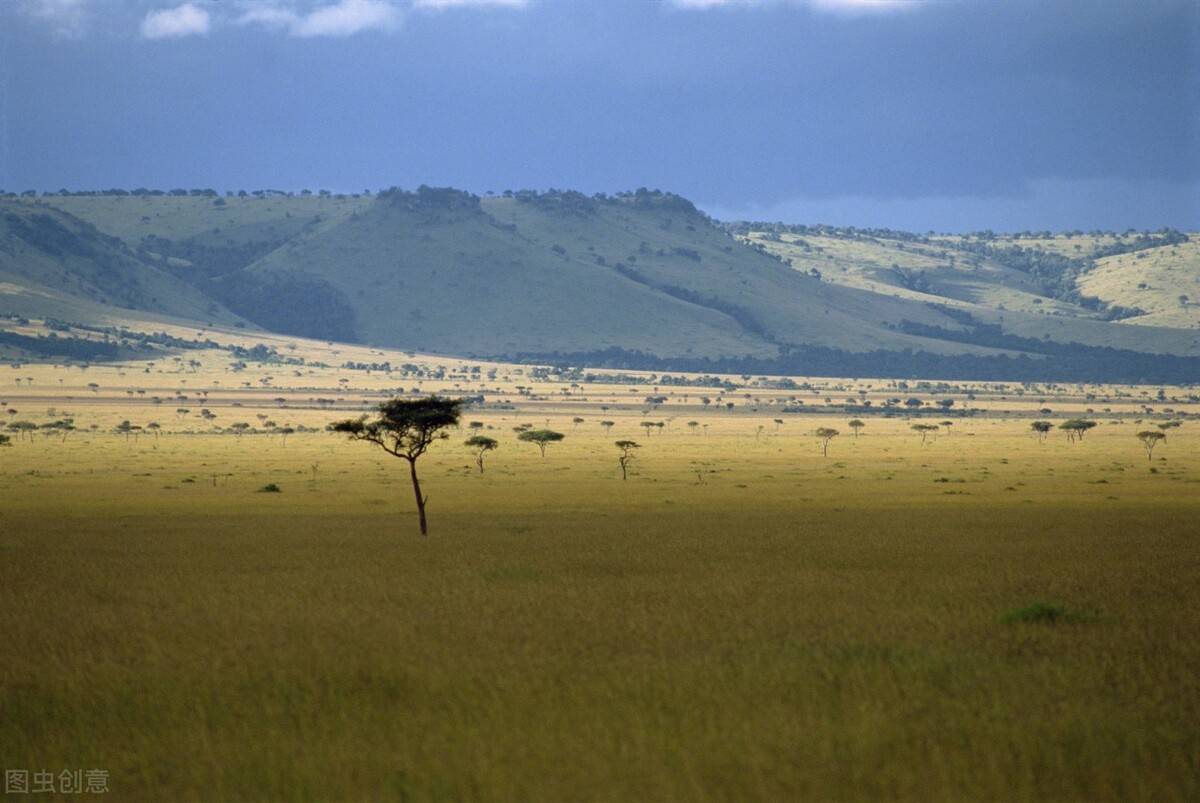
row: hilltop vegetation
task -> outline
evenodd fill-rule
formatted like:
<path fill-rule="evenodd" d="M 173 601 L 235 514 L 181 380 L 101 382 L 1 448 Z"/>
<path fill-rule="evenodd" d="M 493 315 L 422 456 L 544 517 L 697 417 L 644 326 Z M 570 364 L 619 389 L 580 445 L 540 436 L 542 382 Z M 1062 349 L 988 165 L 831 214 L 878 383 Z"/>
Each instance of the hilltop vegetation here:
<path fill-rule="evenodd" d="M 1197 244 L 1184 233 L 919 235 L 905 232 L 770 224 L 717 224 L 680 196 L 646 189 L 614 195 L 521 191 L 482 197 L 458 190 L 424 188 L 357 194 L 135 190 L 7 198 L 9 259 L 0 250 L 1 313 L 98 323 L 111 306 L 221 325 L 255 326 L 290 335 L 485 358 L 599 365 L 793 374 L 853 371 L 862 375 L 1180 381 L 1200 373 L 1200 321 L 1196 317 Z M 28 229 L 35 218 L 71 234 L 48 238 Z"/>

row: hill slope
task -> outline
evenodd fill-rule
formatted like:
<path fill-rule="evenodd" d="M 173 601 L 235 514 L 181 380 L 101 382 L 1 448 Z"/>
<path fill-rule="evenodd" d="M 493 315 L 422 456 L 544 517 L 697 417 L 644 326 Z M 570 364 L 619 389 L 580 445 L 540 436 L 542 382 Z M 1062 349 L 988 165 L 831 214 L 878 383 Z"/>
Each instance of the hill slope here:
<path fill-rule="evenodd" d="M 140 310 L 169 316 L 229 324 L 240 320 L 206 294 L 167 271 L 142 261 L 120 240 L 103 233 L 90 224 L 54 207 L 0 199 L 0 295 L 4 313 L 94 320 L 112 308 Z"/>
<path fill-rule="evenodd" d="M 283 333 L 425 351 L 475 356 L 780 373 L 847 372 L 882 375 L 1105 377 L 1115 370 L 1128 382 L 1150 375 L 1195 375 L 1188 357 L 1200 354 L 1200 330 L 1188 328 L 1194 308 L 1178 299 L 1197 277 L 1196 241 L 1178 233 L 934 236 L 891 231 L 759 224 L 716 224 L 679 196 L 643 190 L 611 197 L 565 192 L 520 192 L 482 198 L 461 191 L 425 188 L 360 196 L 259 193 L 219 196 L 211 191 L 80 194 L 3 200 L 9 213 L 0 244 L 0 312 L 68 318 L 119 307 L 227 324 L 243 320 Z"/>

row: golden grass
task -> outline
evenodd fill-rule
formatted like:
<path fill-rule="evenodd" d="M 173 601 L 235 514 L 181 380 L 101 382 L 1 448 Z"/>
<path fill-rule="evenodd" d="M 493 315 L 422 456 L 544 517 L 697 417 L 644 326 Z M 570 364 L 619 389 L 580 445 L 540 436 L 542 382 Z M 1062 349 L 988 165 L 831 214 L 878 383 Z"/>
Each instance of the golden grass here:
<path fill-rule="evenodd" d="M 839 418 L 791 418 L 776 432 L 769 416 L 687 412 L 647 439 L 638 412 L 589 413 L 577 430 L 563 413 L 519 411 L 473 413 L 502 444 L 479 477 L 459 432 L 420 462 L 430 502 L 431 538 L 418 538 L 403 463 L 333 435 L 168 435 L 131 441 L 105 434 L 20 442 L 0 454 L 0 756 L 7 768 L 103 767 L 116 800 L 910 800 L 1185 801 L 1200 796 L 1200 549 L 1196 549 L 1200 455 L 1186 423 L 1147 462 L 1130 424 L 1103 424 L 1078 445 L 1030 438 L 1025 421 L 965 420 L 923 448 L 905 421 L 870 418 L 857 441 Z M 1005 624 L 1005 614 L 1041 600 L 1090 614 L 1057 624 Z M 509 431 L 516 421 L 545 424 L 569 434 L 542 459 Z M 630 481 L 620 482 L 613 441 L 626 436 L 643 443 Z M 810 431 L 825 424 L 843 429 L 824 460 Z M 114 400 L 101 415 L 107 428 L 123 412 Z M 683 425 L 691 417 L 710 425 L 698 435 Z M 338 413 L 305 411 L 313 424 Z M 272 481 L 283 494 L 254 493 Z"/>

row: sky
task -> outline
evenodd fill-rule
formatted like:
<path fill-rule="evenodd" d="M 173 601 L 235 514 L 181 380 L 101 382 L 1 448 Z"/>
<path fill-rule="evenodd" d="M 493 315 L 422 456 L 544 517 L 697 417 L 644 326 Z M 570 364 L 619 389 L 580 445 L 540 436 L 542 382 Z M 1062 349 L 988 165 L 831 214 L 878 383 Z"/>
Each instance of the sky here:
<path fill-rule="evenodd" d="M 678 192 L 718 218 L 889 227 L 920 231 L 1200 228 L 1200 2 L 1175 0 L 190 0 L 0 0 L 0 188 L 11 191 L 110 188 L 319 189 L 354 191 L 392 186 L 453 186 L 480 192 L 527 188 L 614 192 L 643 186 Z"/>

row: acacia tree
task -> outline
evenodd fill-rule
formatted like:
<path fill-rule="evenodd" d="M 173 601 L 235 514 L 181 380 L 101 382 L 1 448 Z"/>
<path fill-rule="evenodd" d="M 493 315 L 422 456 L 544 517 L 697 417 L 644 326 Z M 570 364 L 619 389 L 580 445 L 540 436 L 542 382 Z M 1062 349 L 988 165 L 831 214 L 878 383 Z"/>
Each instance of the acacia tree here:
<path fill-rule="evenodd" d="M 832 428 L 822 427 L 817 429 L 815 433 L 820 442 L 822 448 L 823 456 L 827 456 L 828 447 L 832 439 L 839 434 L 838 430 Z"/>
<path fill-rule="evenodd" d="M 1083 419 L 1070 419 L 1059 425 L 1059 429 L 1063 430 L 1067 433 L 1069 441 L 1073 442 L 1077 439 L 1082 441 L 1086 432 L 1091 429 L 1097 426 L 1097 422 Z"/>
<path fill-rule="evenodd" d="M 1038 436 L 1039 441 L 1044 441 L 1047 434 L 1053 427 L 1052 422 L 1040 420 L 1031 423 L 1031 428 Z"/>
<path fill-rule="evenodd" d="M 1152 460 L 1152 453 L 1155 446 L 1166 439 L 1166 435 L 1160 431 L 1146 430 L 1137 433 L 1137 437 L 1142 443 L 1146 450 L 1148 461 Z"/>
<path fill-rule="evenodd" d="M 11 440 L 9 436 L 0 433 L 0 447 L 11 447 Z"/>
<path fill-rule="evenodd" d="M 630 440 L 621 440 L 614 443 L 621 452 L 618 459 L 622 475 L 622 479 L 627 481 L 627 470 L 629 465 L 635 458 L 634 450 L 640 448 L 639 444 Z"/>
<path fill-rule="evenodd" d="M 563 434 L 552 430 L 544 429 L 539 430 L 529 430 L 521 432 L 518 436 L 519 441 L 531 442 L 537 445 L 543 459 L 545 456 L 545 449 L 548 444 L 561 441 L 566 437 Z"/>
<path fill-rule="evenodd" d="M 848 425 L 854 433 L 855 440 L 859 435 L 860 431 L 865 427 L 865 423 L 862 420 L 854 419 L 848 422 Z"/>
<path fill-rule="evenodd" d="M 409 464 L 411 480 L 417 507 L 421 536 L 427 536 L 426 504 L 429 498 L 422 494 L 415 464 L 435 439 L 444 439 L 450 437 L 444 430 L 459 423 L 462 400 L 432 396 L 419 399 L 394 398 L 379 405 L 377 415 L 370 419 L 363 415 L 356 419 L 339 421 L 331 425 L 331 430 L 348 434 L 351 439 L 375 444 L 392 456 L 406 460 Z"/>
<path fill-rule="evenodd" d="M 911 428 L 921 434 L 921 443 L 925 444 L 929 434 L 935 432 L 940 428 L 936 425 L 928 424 L 914 424 Z"/>
<path fill-rule="evenodd" d="M 604 429 L 606 433 L 610 432 L 615 422 L 609 420 L 605 420 L 600 422 L 600 426 Z"/>
<path fill-rule="evenodd" d="M 464 445 L 476 450 L 476 461 L 480 474 L 484 474 L 484 456 L 486 452 L 494 450 L 498 447 L 498 441 L 490 437 L 479 435 L 475 435 L 465 441 Z"/>

